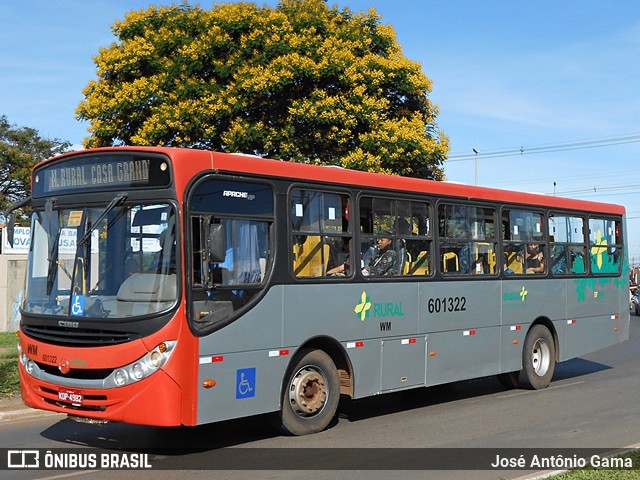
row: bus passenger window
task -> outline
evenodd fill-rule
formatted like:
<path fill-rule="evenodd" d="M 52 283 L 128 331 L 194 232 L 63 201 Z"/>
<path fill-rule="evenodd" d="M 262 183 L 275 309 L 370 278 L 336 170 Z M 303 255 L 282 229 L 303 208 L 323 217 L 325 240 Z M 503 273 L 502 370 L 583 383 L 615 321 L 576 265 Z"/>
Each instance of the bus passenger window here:
<path fill-rule="evenodd" d="M 441 204 L 438 210 L 439 235 L 441 240 L 440 247 L 440 255 L 441 259 L 440 270 L 443 275 L 493 275 L 497 273 L 496 261 L 497 241 L 495 229 L 495 209 L 486 207 L 479 207 L 471 205 Z"/>
<path fill-rule="evenodd" d="M 502 220 L 504 243 L 505 261 L 503 268 L 505 275 L 537 274 L 541 275 L 547 272 L 547 246 L 545 242 L 545 230 L 546 224 L 543 223 L 543 215 L 537 212 L 514 210 L 504 210 Z"/>
<path fill-rule="evenodd" d="M 432 242 L 432 233 L 430 227 L 431 206 L 424 202 L 386 198 L 362 197 L 360 203 L 360 229 L 362 237 L 360 262 L 363 276 L 370 278 L 392 276 L 426 276 L 431 273 L 429 261 Z"/>
<path fill-rule="evenodd" d="M 348 206 L 349 196 L 340 194 L 306 189 L 295 189 L 290 193 L 291 217 L 291 247 L 292 261 L 291 268 L 296 278 L 338 277 L 351 274 L 350 264 L 351 260 L 349 251 L 351 235 L 348 216 Z"/>
<path fill-rule="evenodd" d="M 589 229 L 589 246 L 588 250 L 590 258 L 590 269 L 595 274 L 615 274 L 619 273 L 621 265 L 622 238 L 620 234 L 620 226 L 618 222 L 613 220 L 600 218 L 590 218 L 588 223 Z"/>

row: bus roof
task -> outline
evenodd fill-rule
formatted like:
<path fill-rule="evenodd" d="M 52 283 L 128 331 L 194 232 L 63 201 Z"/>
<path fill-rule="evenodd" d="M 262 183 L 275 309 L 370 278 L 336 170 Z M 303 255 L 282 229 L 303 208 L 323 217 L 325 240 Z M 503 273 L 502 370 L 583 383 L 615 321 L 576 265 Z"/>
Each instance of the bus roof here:
<path fill-rule="evenodd" d="M 103 148 L 71 152 L 46 160 L 42 164 L 76 155 L 104 152 L 136 152 L 163 153 L 170 157 L 175 165 L 180 165 L 179 169 L 174 169 L 177 179 L 182 178 L 188 182 L 196 173 L 206 170 L 214 170 L 222 172 L 242 173 L 268 177 L 277 177 L 342 185 L 368 187 L 440 196 L 455 197 L 463 199 L 550 207 L 559 209 L 591 211 L 603 213 L 625 215 L 625 206 L 613 204 L 572 199 L 535 193 L 528 193 L 463 184 L 455 182 L 437 181 L 351 170 L 338 167 L 310 165 L 263 158 L 252 155 L 224 153 L 193 149 L 160 147 L 105 147 Z"/>

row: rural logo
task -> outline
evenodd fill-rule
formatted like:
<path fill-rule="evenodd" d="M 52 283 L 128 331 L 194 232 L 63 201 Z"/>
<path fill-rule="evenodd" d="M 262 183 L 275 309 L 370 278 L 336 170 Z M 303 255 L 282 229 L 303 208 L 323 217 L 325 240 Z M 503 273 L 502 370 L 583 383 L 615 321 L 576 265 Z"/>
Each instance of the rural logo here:
<path fill-rule="evenodd" d="M 355 306 L 354 311 L 359 317 L 362 322 L 373 313 L 373 317 L 379 318 L 390 317 L 400 317 L 404 316 L 403 305 L 401 302 L 372 302 L 366 291 L 363 291 L 359 303 Z"/>
<path fill-rule="evenodd" d="M 520 293 L 521 301 L 525 302 L 528 292 L 523 285 L 521 292 L 520 290 Z"/>
<path fill-rule="evenodd" d="M 602 237 L 602 232 L 598 229 L 596 233 L 596 240 L 595 245 L 591 249 L 591 255 L 595 257 L 598 269 L 602 269 L 603 263 L 603 255 L 607 252 L 608 248 L 608 244 L 607 239 Z"/>
<path fill-rule="evenodd" d="M 355 313 L 360 316 L 361 321 L 364 321 L 369 314 L 369 310 L 372 305 L 365 291 L 364 290 L 361 297 L 361 301 L 354 309 Z"/>
<path fill-rule="evenodd" d="M 528 290 L 523 286 L 521 290 L 520 291 L 504 292 L 503 295 L 503 300 L 506 301 L 512 301 L 517 300 L 523 302 L 525 302 L 528 294 L 529 294 Z"/>

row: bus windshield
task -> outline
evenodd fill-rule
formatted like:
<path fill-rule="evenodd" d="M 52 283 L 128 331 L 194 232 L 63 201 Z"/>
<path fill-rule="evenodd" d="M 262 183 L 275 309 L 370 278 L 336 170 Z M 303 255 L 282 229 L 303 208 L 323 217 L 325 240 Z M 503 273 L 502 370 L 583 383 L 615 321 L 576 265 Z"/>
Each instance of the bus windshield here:
<path fill-rule="evenodd" d="M 156 313 L 172 308 L 177 299 L 175 225 L 175 212 L 170 204 L 147 204 L 123 205 L 126 196 L 116 196 L 107 206 L 88 208 L 55 208 L 52 201 L 48 202 L 44 210 L 33 212 L 31 224 L 32 239 L 28 262 L 26 293 L 23 308 L 26 313 L 52 316 L 72 316 L 75 320 L 103 318 L 117 319 Z"/>

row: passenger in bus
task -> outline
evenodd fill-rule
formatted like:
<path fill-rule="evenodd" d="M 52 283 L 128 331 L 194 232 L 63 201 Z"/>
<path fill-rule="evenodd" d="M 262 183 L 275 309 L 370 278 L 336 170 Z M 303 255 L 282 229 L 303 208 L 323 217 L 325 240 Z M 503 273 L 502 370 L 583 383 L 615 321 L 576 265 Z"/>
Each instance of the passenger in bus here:
<path fill-rule="evenodd" d="M 526 260 L 526 274 L 544 273 L 545 269 L 544 256 L 537 243 L 531 243 L 527 245 Z"/>
<path fill-rule="evenodd" d="M 332 244 L 330 253 L 329 268 L 327 271 L 327 275 L 334 276 L 349 276 L 349 256 L 350 254 L 349 239 L 343 239 L 339 248 L 336 243 Z"/>
<path fill-rule="evenodd" d="M 377 256 L 371 260 L 369 264 L 365 265 L 362 272 L 366 276 L 387 276 L 394 275 L 397 261 L 397 252 L 392 248 L 393 242 L 390 238 L 386 237 L 378 238 Z"/>

